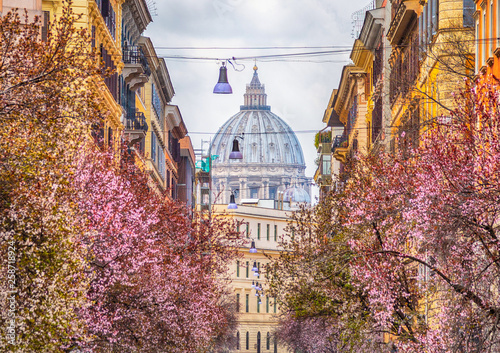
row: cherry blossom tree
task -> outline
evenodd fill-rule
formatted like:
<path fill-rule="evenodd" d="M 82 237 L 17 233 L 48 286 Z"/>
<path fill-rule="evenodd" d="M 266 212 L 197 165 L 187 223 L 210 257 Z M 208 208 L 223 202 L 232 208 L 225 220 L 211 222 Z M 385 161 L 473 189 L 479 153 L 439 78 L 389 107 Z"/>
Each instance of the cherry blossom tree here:
<path fill-rule="evenodd" d="M 422 137 L 421 146 L 406 160 L 402 155 L 359 158 L 347 188 L 346 210 L 347 224 L 357 230 L 359 235 L 351 241 L 352 248 L 362 255 L 352 268 L 355 274 L 369 291 L 372 308 L 380 308 L 378 318 L 386 325 L 394 324 L 394 314 L 400 317 L 397 335 L 401 348 L 408 350 L 487 352 L 499 351 L 498 333 L 499 301 L 498 281 L 500 268 L 498 263 L 499 167 L 499 100 L 497 84 L 481 80 L 457 96 L 457 107 L 450 117 L 438 119 L 428 126 Z M 406 305 L 400 306 L 400 297 L 406 298 Z"/>
<path fill-rule="evenodd" d="M 94 338 L 90 345 L 94 350 L 106 352 L 119 350 L 149 352 L 197 352 L 209 347 L 216 337 L 228 336 L 235 327 L 230 308 L 221 301 L 227 291 L 227 283 L 224 278 L 228 262 L 238 254 L 236 248 L 240 243 L 236 227 L 229 220 L 193 218 L 189 217 L 188 210 L 160 195 L 148 186 L 148 175 L 140 170 L 125 146 L 117 166 L 115 156 L 97 149 L 83 159 L 74 183 L 80 187 L 79 206 L 88 218 L 88 228 L 83 241 L 89 245 L 91 257 L 92 280 L 89 298 L 93 304 L 82 313 Z"/>
<path fill-rule="evenodd" d="M 88 50 L 88 37 L 85 31 L 75 28 L 76 17 L 66 5 L 60 18 L 52 24 L 52 30 L 45 41 L 40 40 L 40 20 L 30 23 L 26 13 L 24 21 L 17 11 L 5 13 L 0 19 L 0 249 L 2 263 L 0 278 L 1 297 L 0 302 L 0 350 L 25 352 L 42 351 L 58 352 L 71 345 L 74 338 L 86 339 L 85 326 L 76 313 L 87 304 L 86 249 L 78 240 L 85 224 L 73 202 L 74 193 L 68 179 L 75 170 L 73 159 L 84 142 L 88 127 L 98 115 L 97 105 L 100 100 L 90 91 L 82 89 L 94 76 L 99 68 L 93 53 Z"/>
<path fill-rule="evenodd" d="M 500 302 L 499 281 L 500 275 L 499 250 L 500 132 L 499 83 L 484 79 L 467 86 L 465 90 L 456 94 L 456 109 L 447 117 L 438 118 L 422 126 L 419 148 L 399 152 L 355 157 L 348 171 L 346 185 L 313 211 L 314 217 L 305 216 L 302 211 L 303 226 L 298 222 L 296 244 L 287 248 L 297 254 L 288 254 L 273 265 L 279 270 L 271 281 L 287 315 L 280 329 L 285 342 L 303 350 L 311 349 L 318 310 L 327 305 L 336 309 L 321 316 L 320 324 L 328 323 L 341 331 L 326 330 L 329 342 L 342 342 L 341 311 L 331 304 L 344 303 L 340 294 L 330 288 L 345 288 L 348 284 L 353 294 L 345 304 L 358 315 L 364 312 L 367 319 L 357 332 L 370 340 L 370 333 L 383 332 L 390 344 L 355 348 L 363 352 L 385 351 L 393 346 L 400 352 L 496 352 L 500 350 L 499 334 Z M 299 347 L 287 332 L 300 332 L 307 347 Z M 337 264 L 341 264 L 346 277 L 340 282 Z M 342 246 L 331 249 L 327 244 L 333 240 Z M 350 306 L 362 299 L 363 307 Z M 338 261 L 342 254 L 349 254 L 344 261 Z M 322 295 L 318 301 L 318 287 Z"/>
<path fill-rule="evenodd" d="M 93 81 L 101 79 L 102 69 L 89 44 L 90 40 L 86 32 L 75 27 L 78 16 L 72 13 L 70 3 L 65 3 L 62 15 L 52 25 L 46 41 L 40 39 L 40 22 L 23 21 L 17 13 L 7 13 L 0 20 L 0 158 L 0 230 L 2 259 L 8 266 L 2 266 L 0 278 L 2 296 L 0 306 L 1 341 L 0 350 L 24 352 L 68 352 L 76 348 L 99 352 L 129 351 L 152 352 L 204 352 L 221 342 L 227 342 L 234 330 L 234 313 L 224 300 L 226 289 L 225 272 L 227 264 L 236 255 L 240 240 L 233 224 L 226 220 L 191 217 L 185 208 L 152 191 L 146 173 L 135 166 L 126 146 L 118 151 L 97 148 L 90 134 L 91 126 L 106 116 L 99 108 L 101 99 L 89 88 Z"/>
<path fill-rule="evenodd" d="M 266 269 L 266 278 L 269 286 L 267 294 L 276 298 L 280 308 L 279 327 L 276 334 L 280 342 L 292 349 L 304 352 L 342 352 L 383 351 L 381 331 L 372 317 L 367 295 L 362 288 L 353 284 L 349 266 L 356 256 L 349 246 L 349 233 L 342 223 L 341 213 L 336 211 L 343 200 L 343 195 L 332 194 L 320 201 L 315 208 L 304 208 L 292 215 L 287 231 L 290 236 L 284 236 L 280 243 L 284 250 L 276 259 L 270 258 L 270 263 Z"/>

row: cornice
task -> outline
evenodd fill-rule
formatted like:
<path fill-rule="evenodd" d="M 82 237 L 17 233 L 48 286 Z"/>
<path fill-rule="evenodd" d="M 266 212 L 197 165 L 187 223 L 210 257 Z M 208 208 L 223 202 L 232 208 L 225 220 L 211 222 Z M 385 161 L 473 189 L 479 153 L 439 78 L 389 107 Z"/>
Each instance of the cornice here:
<path fill-rule="evenodd" d="M 407 34 L 409 29 L 408 26 L 412 25 L 413 21 L 411 20 L 416 17 L 420 11 L 421 6 L 418 0 L 406 0 L 408 1 L 401 2 L 394 17 L 391 22 L 387 34 L 387 38 L 392 46 L 398 45 L 401 39 Z"/>
<path fill-rule="evenodd" d="M 148 24 L 152 22 L 152 18 L 145 0 L 128 0 L 127 3 L 129 3 L 132 15 L 140 33 L 144 32 Z"/>

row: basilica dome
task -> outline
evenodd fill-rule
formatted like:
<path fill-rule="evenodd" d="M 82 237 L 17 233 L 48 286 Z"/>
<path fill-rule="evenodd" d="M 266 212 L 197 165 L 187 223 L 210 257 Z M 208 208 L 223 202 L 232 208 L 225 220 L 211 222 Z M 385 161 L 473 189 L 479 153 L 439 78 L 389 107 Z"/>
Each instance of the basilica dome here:
<path fill-rule="evenodd" d="M 303 153 L 299 142 L 295 134 L 289 126 L 279 117 L 268 110 L 260 110 L 242 109 L 241 111 L 229 119 L 219 130 L 213 141 L 212 150 L 212 155 L 218 155 L 218 158 L 213 162 L 217 165 L 232 162 L 240 164 L 258 165 L 267 164 L 282 163 L 300 168 L 301 166 L 305 167 Z M 233 146 L 233 141 L 236 137 L 239 142 L 239 146 L 243 156 L 242 160 L 230 160 L 229 156 Z"/>
<path fill-rule="evenodd" d="M 267 104 L 267 98 L 264 85 L 260 83 L 256 66 L 254 71 L 251 83 L 247 85 L 244 97 L 244 105 L 240 106 L 240 111 L 223 124 L 213 139 L 211 147 L 211 154 L 219 156 L 212 162 L 212 175 L 213 183 L 221 195 L 220 203 L 227 203 L 230 193 L 234 192 L 238 199 L 250 198 L 269 199 L 276 199 L 279 191 L 283 191 L 292 185 L 299 186 L 308 197 L 310 179 L 305 177 L 304 172 L 306 167 L 301 146 L 295 134 L 288 124 L 275 114 L 271 112 L 271 108 Z M 239 146 L 243 159 L 229 159 L 235 138 L 239 142 Z M 308 199 L 304 194 L 302 199 Z"/>

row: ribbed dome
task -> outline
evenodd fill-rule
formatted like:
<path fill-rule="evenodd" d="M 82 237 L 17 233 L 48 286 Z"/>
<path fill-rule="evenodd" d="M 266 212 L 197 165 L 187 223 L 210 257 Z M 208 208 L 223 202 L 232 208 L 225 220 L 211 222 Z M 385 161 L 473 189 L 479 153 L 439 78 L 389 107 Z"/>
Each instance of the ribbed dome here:
<path fill-rule="evenodd" d="M 260 83 L 256 66 L 251 81 L 246 87 L 246 92 L 244 96 L 244 105 L 240 106 L 240 111 L 223 124 L 213 139 L 210 154 L 219 156 L 212 163 L 212 174 L 213 190 L 217 190 L 218 196 L 216 202 L 227 203 L 233 191 L 239 200 L 247 198 L 276 199 L 277 195 L 291 185 L 299 186 L 306 195 L 301 195 L 301 201 L 307 202 L 310 179 L 305 176 L 304 172 L 306 167 L 301 146 L 295 134 L 287 123 L 273 113 L 267 103 L 267 98 L 264 85 Z M 229 159 L 235 138 L 239 143 L 239 149 L 242 154 L 243 159 Z"/>
<path fill-rule="evenodd" d="M 306 190 L 303 189 L 298 187 L 291 187 L 286 189 L 283 193 L 283 200 L 285 201 L 300 202 L 305 202 L 310 203 L 311 200 L 309 195 Z"/>
<path fill-rule="evenodd" d="M 239 136 L 240 150 L 243 155 L 243 160 L 239 160 L 238 163 L 249 164 L 265 164 L 280 163 L 305 166 L 303 154 L 300 144 L 294 132 L 282 119 L 270 111 L 270 106 L 267 105 L 267 98 L 264 85 L 260 83 L 256 65 L 251 82 L 247 87 L 244 97 L 244 105 L 240 106 L 240 112 L 233 116 L 220 128 L 213 141 L 211 153 L 219 156 L 213 164 L 229 163 L 229 155 L 232 149 L 234 139 Z"/>
<path fill-rule="evenodd" d="M 233 162 L 242 164 L 265 164 L 282 163 L 294 165 L 305 165 L 303 154 L 300 144 L 295 134 L 283 120 L 273 113 L 269 111 L 259 110 L 242 110 L 231 118 L 220 128 L 213 141 L 212 150 L 211 154 L 220 156 L 214 162 L 214 164 L 228 163 L 233 161 L 229 159 L 229 155 L 232 149 L 234 139 L 238 136 L 243 136 L 237 140 L 240 142 L 240 149 L 244 159 Z"/>

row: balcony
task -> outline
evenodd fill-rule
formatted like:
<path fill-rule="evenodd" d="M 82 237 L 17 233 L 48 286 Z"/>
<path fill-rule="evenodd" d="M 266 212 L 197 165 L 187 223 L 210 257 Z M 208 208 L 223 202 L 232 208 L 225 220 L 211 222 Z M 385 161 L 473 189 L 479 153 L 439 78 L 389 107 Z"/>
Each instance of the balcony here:
<path fill-rule="evenodd" d="M 128 141 L 128 146 L 134 146 L 138 143 L 140 143 L 139 150 L 143 145 L 143 141 L 145 137 L 148 130 L 148 126 L 146 122 L 146 118 L 142 112 L 136 112 L 131 118 L 127 116 L 124 123 L 125 127 L 124 132 L 125 137 Z"/>
<path fill-rule="evenodd" d="M 334 158 L 343 163 L 345 163 L 347 159 L 347 156 L 349 147 L 349 143 L 348 136 L 346 135 L 337 135 L 334 140 L 332 144 L 331 150 Z"/>
<path fill-rule="evenodd" d="M 328 142 L 323 142 L 319 144 L 317 151 L 320 154 L 331 154 L 332 143 Z"/>
<path fill-rule="evenodd" d="M 129 46 L 123 48 L 123 57 L 124 67 L 122 73 L 125 82 L 133 92 L 140 87 L 143 87 L 148 80 L 151 73 L 146 57 L 143 51 L 140 47 L 136 46 Z"/>

